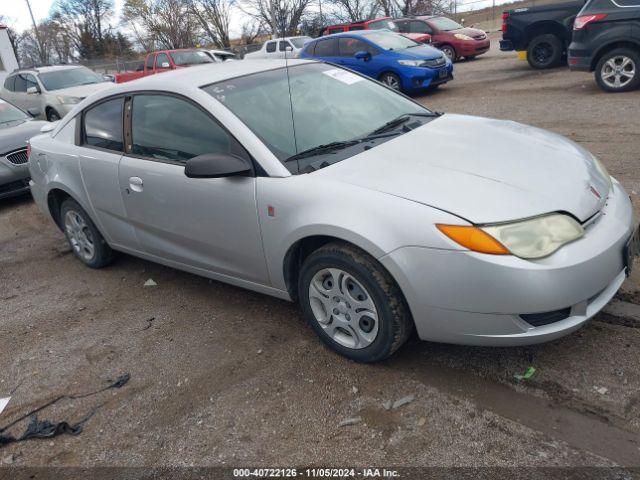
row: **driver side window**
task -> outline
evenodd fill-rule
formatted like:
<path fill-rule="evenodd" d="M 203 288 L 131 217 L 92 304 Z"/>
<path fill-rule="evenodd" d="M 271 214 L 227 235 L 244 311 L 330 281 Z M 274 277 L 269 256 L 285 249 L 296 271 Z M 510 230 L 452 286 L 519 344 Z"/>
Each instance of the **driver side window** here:
<path fill-rule="evenodd" d="M 363 51 L 367 52 L 373 55 L 376 53 L 374 49 L 370 47 L 367 43 L 359 39 L 351 38 L 347 37 L 339 38 L 338 44 L 339 52 L 339 56 L 344 57 L 353 57 L 357 53 Z"/>
<path fill-rule="evenodd" d="M 156 57 L 156 62 L 155 64 L 157 69 L 170 68 L 166 66 L 163 67 L 163 63 L 171 65 L 170 64 L 168 55 L 164 53 L 159 53 Z"/>
<path fill-rule="evenodd" d="M 172 95 L 140 94 L 133 98 L 132 116 L 131 121 L 132 141 L 131 154 L 158 160 L 185 163 L 189 159 L 202 154 L 232 154 L 246 156 L 239 145 L 222 127 L 200 108 L 190 102 Z"/>
<path fill-rule="evenodd" d="M 409 31 L 410 29 L 410 33 L 429 34 L 433 33 L 431 28 L 425 23 L 421 21 L 411 21 Z"/>

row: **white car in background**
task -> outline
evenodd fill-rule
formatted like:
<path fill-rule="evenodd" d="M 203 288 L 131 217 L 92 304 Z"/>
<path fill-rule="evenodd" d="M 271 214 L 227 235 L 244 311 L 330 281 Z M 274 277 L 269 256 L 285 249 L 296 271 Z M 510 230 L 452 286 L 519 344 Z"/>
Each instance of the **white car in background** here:
<path fill-rule="evenodd" d="M 221 50 L 211 49 L 206 51 L 211 57 L 214 61 L 219 63 L 230 60 L 239 60 L 235 53 L 225 50 Z"/>
<path fill-rule="evenodd" d="M 114 85 L 108 79 L 83 66 L 51 66 L 37 68 L 16 70 L 7 76 L 0 91 L 0 97 L 28 112 L 51 121 L 61 120 L 75 105 L 91 94 Z"/>
<path fill-rule="evenodd" d="M 284 59 L 287 52 L 287 57 L 296 58 L 304 46 L 307 41 L 311 40 L 311 38 L 307 36 L 298 36 L 296 37 L 287 37 L 270 40 L 265 42 L 260 50 L 246 54 L 244 58 L 249 59 Z"/>

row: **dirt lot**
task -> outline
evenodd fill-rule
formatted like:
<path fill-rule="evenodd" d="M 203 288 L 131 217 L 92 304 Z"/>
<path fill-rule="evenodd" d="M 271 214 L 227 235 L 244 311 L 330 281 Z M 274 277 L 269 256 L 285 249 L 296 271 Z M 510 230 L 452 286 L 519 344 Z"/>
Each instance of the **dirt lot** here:
<path fill-rule="evenodd" d="M 41 419 L 76 422 L 95 410 L 81 434 L 11 444 L 0 448 L 0 462 L 28 466 L 63 465 L 139 466 L 144 465 L 323 465 L 471 466 L 640 465 L 640 325 L 602 313 L 577 333 L 551 344 L 522 348 L 469 348 L 412 341 L 389 361 L 375 365 L 357 365 L 323 348 L 294 305 L 123 255 L 112 266 L 100 271 L 86 269 L 72 256 L 61 233 L 39 213 L 29 197 L 0 203 L 0 366 L 0 397 L 12 394 L 11 402 L 0 418 L 0 426 L 60 395 L 80 395 L 104 387 L 125 371 L 131 375 L 129 384 L 78 399 L 64 399 L 39 413 Z M 610 96 L 599 91 L 590 74 L 571 73 L 563 68 L 537 73 L 511 55 L 493 50 L 483 58 L 457 64 L 455 81 L 418 100 L 437 110 L 510 119 L 546 128 L 572 138 L 597 154 L 630 192 L 636 209 L 640 209 L 640 91 Z M 637 273 L 624 284 L 624 298 L 640 304 L 639 277 Z M 382 404 L 412 395 L 413 402 L 387 411 Z M 535 365 L 535 377 L 517 384 L 513 376 Z M 4 433 L 22 434 L 26 420 Z M 356 425 L 337 426 L 342 420 L 362 417 Z M 142 287 L 149 277 L 159 284 L 154 287 Z"/>

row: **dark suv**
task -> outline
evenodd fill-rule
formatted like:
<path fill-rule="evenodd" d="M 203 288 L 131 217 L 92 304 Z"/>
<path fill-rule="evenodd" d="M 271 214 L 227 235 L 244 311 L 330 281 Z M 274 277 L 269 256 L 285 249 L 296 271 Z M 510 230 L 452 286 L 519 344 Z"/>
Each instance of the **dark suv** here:
<path fill-rule="evenodd" d="M 621 92 L 633 90 L 640 85 L 640 0 L 590 0 L 579 13 L 574 24 L 572 40 L 568 53 L 568 63 L 571 70 L 594 71 L 596 80 L 600 88 L 608 92 Z"/>

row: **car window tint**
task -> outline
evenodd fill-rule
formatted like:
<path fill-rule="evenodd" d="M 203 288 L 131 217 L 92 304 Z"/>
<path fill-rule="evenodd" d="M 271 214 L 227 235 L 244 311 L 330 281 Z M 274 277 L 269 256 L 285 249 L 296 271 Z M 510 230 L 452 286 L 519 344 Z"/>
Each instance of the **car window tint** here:
<path fill-rule="evenodd" d="M 403 21 L 395 21 L 395 22 L 398 27 L 398 31 L 402 33 L 409 33 L 409 22 Z"/>
<path fill-rule="evenodd" d="M 149 54 L 146 61 L 146 68 L 149 69 L 153 69 L 154 61 L 154 56 L 153 54 Z"/>
<path fill-rule="evenodd" d="M 619 6 L 628 7 L 636 7 L 640 8 L 640 0 L 615 0 L 615 3 L 619 5 Z"/>
<path fill-rule="evenodd" d="M 328 39 L 326 40 L 321 40 L 316 43 L 314 51 L 314 56 L 325 57 L 334 56 L 334 49 L 335 39 Z"/>
<path fill-rule="evenodd" d="M 164 53 L 159 53 L 156 57 L 156 68 L 170 68 L 168 67 L 163 67 L 162 64 L 165 63 L 170 64 L 168 55 Z"/>
<path fill-rule="evenodd" d="M 18 74 L 15 78 L 15 82 L 14 91 L 23 93 L 26 92 L 27 88 L 27 84 L 26 77 L 24 74 Z"/>
<path fill-rule="evenodd" d="M 352 57 L 358 52 L 364 51 L 369 52 L 371 50 L 368 44 L 360 39 L 350 38 L 339 38 L 338 44 L 339 52 L 339 56 L 348 57 Z"/>
<path fill-rule="evenodd" d="M 276 50 L 276 42 L 270 42 L 268 43 L 267 44 L 266 51 L 270 53 L 275 52 Z"/>
<path fill-rule="evenodd" d="M 25 76 L 25 80 L 27 84 L 27 89 L 31 87 L 35 87 L 39 89 L 38 84 L 36 80 L 35 76 L 28 74 L 26 75 Z"/>
<path fill-rule="evenodd" d="M 14 91 L 15 77 L 16 76 L 8 76 L 4 83 L 4 87 L 9 91 Z"/>
<path fill-rule="evenodd" d="M 286 41 L 280 41 L 279 44 L 279 51 L 283 52 L 286 51 L 287 47 L 291 47 L 289 43 Z"/>
<path fill-rule="evenodd" d="M 132 120 L 132 154 L 156 159 L 183 162 L 193 157 L 207 153 L 213 154 L 218 153 L 228 154 L 232 152 L 232 142 L 227 132 L 202 110 L 186 100 L 167 95 L 138 95 L 133 99 Z"/>
<path fill-rule="evenodd" d="M 101 103 L 85 112 L 84 117 L 84 144 L 116 151 L 123 151 L 123 127 L 122 123 L 124 98 L 118 98 Z"/>
<path fill-rule="evenodd" d="M 432 31 L 430 27 L 425 23 L 421 21 L 411 21 L 410 24 L 410 30 L 409 28 L 410 33 L 418 33 L 422 34 L 427 33 L 431 33 Z"/>

